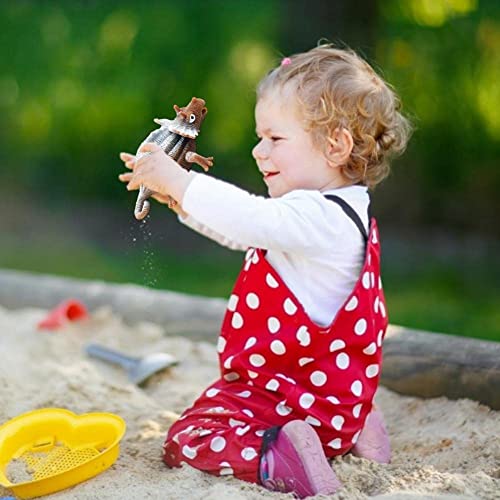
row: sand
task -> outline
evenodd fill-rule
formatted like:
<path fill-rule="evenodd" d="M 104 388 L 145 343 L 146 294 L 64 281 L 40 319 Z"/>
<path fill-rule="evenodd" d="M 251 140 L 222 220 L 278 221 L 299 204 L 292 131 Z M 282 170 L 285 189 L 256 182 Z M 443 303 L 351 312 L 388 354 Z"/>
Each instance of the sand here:
<path fill-rule="evenodd" d="M 78 414 L 95 411 L 116 413 L 126 420 L 127 429 L 117 462 L 105 472 L 76 486 L 45 497 L 52 500 L 159 499 L 247 500 L 292 498 L 288 495 L 268 492 L 261 487 L 226 477 L 213 477 L 186 466 L 168 470 L 161 460 L 161 447 L 168 428 L 177 417 L 218 374 L 215 344 L 196 342 L 177 337 L 167 337 L 160 326 L 149 323 L 128 326 L 109 309 L 102 308 L 94 312 L 89 320 L 71 324 L 56 332 L 37 331 L 36 324 L 47 312 L 39 309 L 7 310 L 0 307 L 0 423 L 27 411 L 47 407 L 66 408 Z M 451 401 L 444 398 L 426 400 L 398 395 L 381 386 L 376 399 L 385 414 L 393 448 L 393 462 L 389 465 L 381 465 L 349 455 L 334 459 L 333 466 L 344 486 L 332 499 L 500 499 L 500 413 L 470 400 Z M 97 342 L 133 355 L 141 355 L 161 351 L 175 355 L 180 362 L 178 366 L 152 378 L 143 389 L 129 384 L 123 370 L 88 358 L 82 351 L 87 342 Z M 0 486 L 0 496 L 11 493 Z"/>

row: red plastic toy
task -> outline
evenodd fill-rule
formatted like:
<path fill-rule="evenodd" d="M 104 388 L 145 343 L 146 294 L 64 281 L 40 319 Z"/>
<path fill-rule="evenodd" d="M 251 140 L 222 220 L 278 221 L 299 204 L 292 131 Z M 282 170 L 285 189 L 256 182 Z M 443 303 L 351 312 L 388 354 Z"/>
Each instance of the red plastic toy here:
<path fill-rule="evenodd" d="M 37 327 L 40 329 L 54 330 L 59 328 L 70 322 L 81 320 L 88 317 L 88 312 L 86 306 L 81 302 L 75 299 L 69 299 L 60 303 L 48 313 L 46 317 L 38 323 Z"/>

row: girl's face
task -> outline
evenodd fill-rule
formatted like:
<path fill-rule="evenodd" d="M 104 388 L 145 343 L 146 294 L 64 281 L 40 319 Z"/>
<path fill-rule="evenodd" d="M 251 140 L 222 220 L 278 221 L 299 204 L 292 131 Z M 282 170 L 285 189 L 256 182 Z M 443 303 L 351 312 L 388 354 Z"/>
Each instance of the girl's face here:
<path fill-rule="evenodd" d="M 310 133 L 305 130 L 295 106 L 293 93 L 273 91 L 259 99 L 255 108 L 256 130 L 259 141 L 252 151 L 253 156 L 268 188 L 269 196 L 275 198 L 297 189 L 319 190 L 323 191 L 330 188 L 338 187 L 344 184 L 342 176 L 339 169 L 329 164 L 324 154 L 313 145 Z"/>

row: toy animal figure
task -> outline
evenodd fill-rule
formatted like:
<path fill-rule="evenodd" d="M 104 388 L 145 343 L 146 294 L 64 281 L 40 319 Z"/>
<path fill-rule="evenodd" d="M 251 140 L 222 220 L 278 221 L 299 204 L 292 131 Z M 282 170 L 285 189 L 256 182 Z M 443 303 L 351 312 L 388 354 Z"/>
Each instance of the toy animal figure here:
<path fill-rule="evenodd" d="M 196 153 L 196 139 L 199 133 L 201 125 L 207 113 L 204 99 L 193 97 L 187 106 L 180 108 L 176 105 L 173 106 L 177 117 L 173 120 L 155 118 L 154 121 L 161 126 L 149 134 L 139 147 L 145 143 L 152 142 L 157 144 L 172 158 L 179 163 L 179 165 L 187 170 L 191 169 L 192 163 L 198 163 L 206 172 L 213 164 L 213 157 L 204 157 Z M 150 190 L 141 184 L 134 212 L 136 219 L 141 220 L 145 218 L 149 212 L 150 204 L 147 200 L 154 192 Z M 150 152 L 142 153 L 137 152 L 136 161 Z M 175 205 L 175 200 L 170 199 L 169 206 Z"/>

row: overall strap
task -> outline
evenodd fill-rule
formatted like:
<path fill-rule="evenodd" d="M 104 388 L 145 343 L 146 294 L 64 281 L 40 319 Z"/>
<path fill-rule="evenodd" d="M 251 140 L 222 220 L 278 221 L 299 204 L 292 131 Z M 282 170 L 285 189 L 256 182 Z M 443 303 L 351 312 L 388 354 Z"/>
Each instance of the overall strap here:
<path fill-rule="evenodd" d="M 338 204 L 341 208 L 346 214 L 355 224 L 361 233 L 366 245 L 368 239 L 368 235 L 359 215 L 357 213 L 344 199 L 338 196 L 334 195 L 325 195 L 325 199 L 326 198 Z"/>

